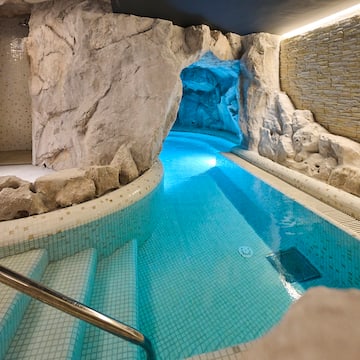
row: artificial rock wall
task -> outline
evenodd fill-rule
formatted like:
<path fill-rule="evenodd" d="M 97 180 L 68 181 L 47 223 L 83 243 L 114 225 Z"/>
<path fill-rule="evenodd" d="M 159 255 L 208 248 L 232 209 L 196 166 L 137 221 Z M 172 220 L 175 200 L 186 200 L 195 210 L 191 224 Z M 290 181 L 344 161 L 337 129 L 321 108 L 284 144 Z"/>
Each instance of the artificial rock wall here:
<path fill-rule="evenodd" d="M 32 100 L 33 138 L 33 155 L 36 165 L 42 164 L 55 169 L 109 164 L 118 152 L 126 152 L 135 163 L 140 174 L 151 167 L 160 152 L 163 140 L 167 135 L 175 120 L 182 94 L 181 71 L 208 51 L 212 51 L 219 59 L 234 59 L 238 54 L 240 46 L 240 37 L 233 34 L 226 36 L 217 31 L 212 31 L 206 26 L 193 27 L 185 29 L 174 25 L 168 21 L 112 13 L 107 4 L 101 1 L 67 1 L 47 2 L 33 7 L 30 22 L 30 31 L 27 45 L 31 63 L 31 75 L 30 92 Z"/>
<path fill-rule="evenodd" d="M 241 58 L 242 66 L 240 77 L 240 124 L 243 134 L 243 148 L 258 152 L 259 154 L 283 165 L 358 196 L 360 196 L 360 144 L 345 137 L 333 134 L 315 120 L 311 111 L 298 109 L 294 105 L 286 93 L 281 91 L 278 74 L 278 53 L 279 39 L 267 34 L 256 34 L 243 38 L 243 45 L 244 53 Z"/>
<path fill-rule="evenodd" d="M 360 27 L 360 14 L 329 26 L 317 29 L 302 35 L 281 41 L 280 64 L 281 89 L 287 93 L 297 108 L 311 110 L 315 117 L 316 121 L 322 125 L 333 134 L 342 135 L 360 142 Z"/>
<path fill-rule="evenodd" d="M 182 95 L 181 71 L 209 52 L 221 60 L 240 59 L 237 100 L 243 148 L 256 152 L 279 163 L 360 196 L 360 144 L 343 137 L 332 134 L 314 120 L 311 111 L 296 109 L 287 95 L 280 90 L 279 73 L 279 36 L 261 33 L 243 36 L 212 31 L 206 26 L 182 28 L 168 21 L 111 13 L 110 1 L 94 1 L 67 0 L 63 1 L 48 1 L 33 5 L 31 11 L 29 36 L 26 43 L 30 62 L 30 90 L 33 127 L 32 139 L 34 164 L 47 166 L 56 170 L 114 164 L 119 171 L 120 182 L 126 183 L 151 167 L 160 151 L 164 140 L 175 121 Z M 226 111 L 230 110 L 231 122 L 237 110 L 232 106 L 233 96 L 226 91 L 224 96 Z"/>

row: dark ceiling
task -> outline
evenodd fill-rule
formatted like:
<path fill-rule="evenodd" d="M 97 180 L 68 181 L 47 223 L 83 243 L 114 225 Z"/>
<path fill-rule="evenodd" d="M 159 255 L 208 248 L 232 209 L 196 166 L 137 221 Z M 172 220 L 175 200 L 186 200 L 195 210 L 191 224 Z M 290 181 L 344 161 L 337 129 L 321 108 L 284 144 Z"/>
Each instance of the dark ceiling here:
<path fill-rule="evenodd" d="M 171 20 L 176 24 L 186 27 L 191 25 L 206 24 L 213 29 L 218 29 L 226 32 L 230 31 L 243 35 L 255 32 L 267 32 L 275 34 L 282 34 L 357 4 L 360 0 L 112 0 L 113 11 L 123 13 Z"/>

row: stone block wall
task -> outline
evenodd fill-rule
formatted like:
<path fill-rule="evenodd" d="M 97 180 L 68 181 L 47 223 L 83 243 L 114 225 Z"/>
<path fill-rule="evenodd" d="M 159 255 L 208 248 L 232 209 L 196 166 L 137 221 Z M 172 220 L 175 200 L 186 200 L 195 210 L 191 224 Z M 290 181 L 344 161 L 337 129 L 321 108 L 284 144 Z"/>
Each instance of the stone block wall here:
<path fill-rule="evenodd" d="M 289 96 L 297 109 L 308 109 L 312 111 L 317 121 L 333 134 L 344 136 L 360 142 L 360 14 L 337 22 L 332 25 L 325 27 L 282 41 L 280 53 L 280 75 L 281 87 Z"/>
<path fill-rule="evenodd" d="M 28 35 L 28 28 L 18 24 L 23 22 L 24 17 L 0 18 L 0 115 L 0 151 L 31 150 L 32 146 L 31 100 L 28 87 L 29 75 L 29 64 L 26 52 L 24 47 L 23 40 Z"/>

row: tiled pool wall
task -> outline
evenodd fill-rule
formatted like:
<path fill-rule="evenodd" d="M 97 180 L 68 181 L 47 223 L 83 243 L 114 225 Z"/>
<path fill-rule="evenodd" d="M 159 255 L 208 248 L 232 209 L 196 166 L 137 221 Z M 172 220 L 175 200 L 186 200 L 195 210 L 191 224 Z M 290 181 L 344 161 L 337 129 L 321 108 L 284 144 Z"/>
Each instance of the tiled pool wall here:
<path fill-rule="evenodd" d="M 231 183 L 229 179 L 225 191 L 237 208 L 246 201 L 247 207 L 240 210 L 248 222 L 273 251 L 282 250 L 295 246 L 322 274 L 321 278 L 306 282 L 304 289 L 314 286 L 321 285 L 340 288 L 360 288 L 360 259 L 359 255 L 360 245 L 360 233 L 353 234 L 354 226 L 347 233 L 346 222 L 360 224 L 356 219 L 346 219 L 346 214 L 342 229 L 338 227 L 327 219 L 317 214 L 309 206 L 304 211 L 304 206 L 294 201 L 274 188 L 261 186 L 262 180 L 258 179 L 253 182 L 251 174 L 246 175 L 245 171 L 239 167 L 237 171 L 242 173 L 242 182 Z M 319 201 L 315 199 L 311 199 L 313 203 Z M 216 178 L 222 174 L 214 174 Z M 323 203 L 322 207 L 330 207 Z M 333 207 L 332 212 L 338 213 Z M 250 190 L 253 195 L 249 198 Z M 335 214 L 335 219 L 340 215 Z M 282 182 L 279 178 L 276 182 Z M 307 194 L 301 194 L 304 198 Z M 264 220 L 267 225 L 263 226 Z M 286 186 L 283 183 L 280 187 Z"/>
<path fill-rule="evenodd" d="M 140 245 L 149 237 L 156 223 L 157 212 L 156 207 L 163 194 L 163 168 L 159 161 L 140 177 L 131 183 L 117 190 L 96 199 L 83 203 L 44 214 L 8 221 L 0 222 L 0 258 L 39 248 L 44 248 L 49 252 L 49 261 L 55 261 L 74 254 L 88 248 L 96 248 L 100 257 L 108 256 L 121 246 L 130 240 L 136 238 Z"/>

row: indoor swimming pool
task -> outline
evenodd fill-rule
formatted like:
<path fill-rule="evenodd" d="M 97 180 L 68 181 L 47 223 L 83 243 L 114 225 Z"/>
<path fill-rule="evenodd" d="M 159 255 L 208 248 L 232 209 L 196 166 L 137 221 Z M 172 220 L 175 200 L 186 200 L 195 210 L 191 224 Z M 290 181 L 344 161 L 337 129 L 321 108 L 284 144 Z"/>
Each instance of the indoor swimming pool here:
<path fill-rule="evenodd" d="M 253 176 L 246 161 L 240 167 L 223 154 L 235 146 L 232 142 L 213 136 L 172 131 L 165 141 L 159 162 L 132 183 L 97 199 L 41 215 L 0 223 L 4 239 L 0 251 L 0 263 L 44 284 L 140 331 L 151 340 L 158 360 L 178 360 L 248 342 L 261 337 L 280 320 L 291 304 L 309 288 L 318 285 L 339 288 L 360 288 L 360 241 L 265 183 L 265 175 Z M 139 347 L 36 301 L 22 295 L 11 295 L 11 289 L 1 285 L 0 313 L 8 314 L 0 319 L 0 359 L 48 359 L 55 356 L 59 359 L 139 359 L 144 353 Z M 279 181 L 276 186 L 283 192 L 287 184 Z"/>
<path fill-rule="evenodd" d="M 159 359 L 180 359 L 253 340 L 264 334 L 279 321 L 288 308 L 307 288 L 319 285 L 339 288 L 360 287 L 360 242 L 264 183 L 236 165 L 222 155 L 234 145 L 230 142 L 210 136 L 181 133 L 171 133 L 165 142 L 160 158 L 164 167 L 164 195 L 158 205 L 159 221 L 152 236 L 139 248 L 139 301 L 141 329 L 152 340 Z M 283 251 L 279 268 L 279 256 L 279 251 Z"/>

